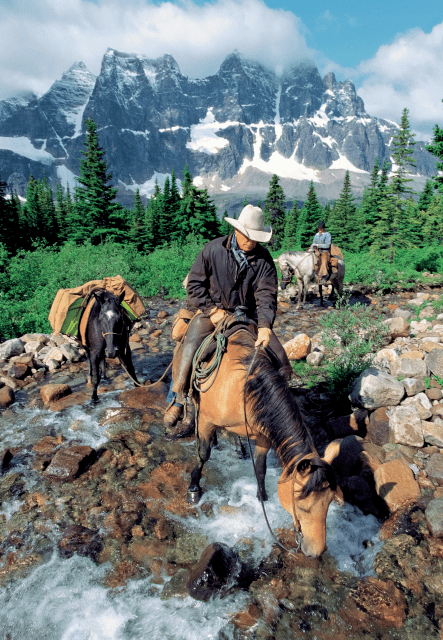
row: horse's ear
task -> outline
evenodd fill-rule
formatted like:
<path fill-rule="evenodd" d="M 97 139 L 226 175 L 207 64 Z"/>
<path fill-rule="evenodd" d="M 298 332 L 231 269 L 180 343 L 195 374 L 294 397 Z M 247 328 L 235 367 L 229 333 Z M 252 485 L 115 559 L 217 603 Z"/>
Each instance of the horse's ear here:
<path fill-rule="evenodd" d="M 303 477 L 308 475 L 311 471 L 311 463 L 310 459 L 303 459 L 298 463 L 297 468 L 297 472 Z"/>
<path fill-rule="evenodd" d="M 96 299 L 98 301 L 101 303 L 105 302 L 104 301 L 104 292 L 102 291 L 97 291 L 93 292 L 93 295 Z"/>
<path fill-rule="evenodd" d="M 118 301 L 120 305 L 122 301 L 123 301 L 125 296 L 125 292 L 123 291 L 120 295 L 119 297 L 118 295 Z"/>

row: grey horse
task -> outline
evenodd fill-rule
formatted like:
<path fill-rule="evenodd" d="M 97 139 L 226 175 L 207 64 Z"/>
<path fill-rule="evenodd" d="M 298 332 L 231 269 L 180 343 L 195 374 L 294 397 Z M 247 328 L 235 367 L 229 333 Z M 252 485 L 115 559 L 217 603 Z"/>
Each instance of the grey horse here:
<path fill-rule="evenodd" d="M 282 278 L 280 285 L 283 291 L 295 275 L 298 288 L 298 294 L 297 309 L 300 308 L 301 299 L 303 294 L 303 306 L 306 302 L 306 297 L 308 289 L 310 285 L 318 284 L 320 297 L 320 305 L 323 306 L 323 297 L 322 286 L 318 281 L 316 272 L 317 266 L 317 259 L 313 251 L 295 251 L 291 252 L 286 252 L 280 255 L 276 262 L 282 274 Z M 345 271 L 344 259 L 338 257 L 338 272 L 333 274 L 330 279 L 333 288 L 328 299 L 332 299 L 334 290 L 335 290 L 340 300 L 343 292 L 343 283 Z"/>

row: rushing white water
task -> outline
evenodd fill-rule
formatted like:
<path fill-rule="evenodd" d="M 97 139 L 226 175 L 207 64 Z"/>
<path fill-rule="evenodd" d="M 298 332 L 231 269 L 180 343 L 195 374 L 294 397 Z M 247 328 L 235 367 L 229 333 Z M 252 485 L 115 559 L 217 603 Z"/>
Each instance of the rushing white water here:
<path fill-rule="evenodd" d="M 214 639 L 235 613 L 247 607 L 249 596 L 247 592 L 238 591 L 231 595 L 204 603 L 185 597 L 162 598 L 163 585 L 154 584 L 149 577 L 131 581 L 123 588 L 105 589 L 104 579 L 111 565 L 96 565 L 90 560 L 76 556 L 62 560 L 55 551 L 50 560 L 34 569 L 28 576 L 0 590 L 0 640 L 164 640 Z M 206 536 L 209 542 L 220 542 L 232 546 L 247 539 L 252 547 L 256 565 L 271 552 L 273 540 L 267 529 L 260 504 L 256 497 L 256 483 L 251 461 L 238 458 L 229 440 L 221 435 L 219 441 L 204 469 L 202 483 L 204 493 L 198 508 L 200 517 L 178 518 L 188 530 Z M 94 447 L 100 446 L 106 441 L 105 426 L 99 424 L 105 410 L 120 406 L 115 392 L 102 395 L 96 407 L 75 406 L 60 413 L 43 410 L 21 408 L 7 429 L 1 431 L 2 446 L 33 444 L 46 434 L 63 435 Z M 372 516 L 364 516 L 359 509 L 349 505 L 339 506 L 333 503 L 329 510 L 327 521 L 327 537 L 328 551 L 336 560 L 339 569 L 361 576 L 371 574 L 374 555 L 381 547 L 378 538 L 379 522 Z M 277 494 L 277 485 L 281 470 L 277 459 L 271 450 L 268 457 L 266 484 L 269 499 L 266 503 L 266 510 L 273 529 L 292 526 L 292 519 L 281 506 Z M 14 472 L 20 471 L 26 482 L 28 492 L 39 480 L 39 472 L 29 470 L 24 463 L 14 467 Z M 22 502 L 12 499 L 2 503 L 2 513 L 6 520 L 19 508 Z M 195 456 L 195 442 L 178 445 L 187 448 L 190 460 Z M 163 576 L 166 585 L 170 578 Z"/>

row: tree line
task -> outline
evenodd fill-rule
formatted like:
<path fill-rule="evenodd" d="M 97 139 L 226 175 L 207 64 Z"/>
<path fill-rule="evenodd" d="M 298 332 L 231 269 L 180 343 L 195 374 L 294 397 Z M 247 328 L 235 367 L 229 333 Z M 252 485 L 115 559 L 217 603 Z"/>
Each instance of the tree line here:
<path fill-rule="evenodd" d="M 232 226 L 218 218 L 216 208 L 205 189 L 197 189 L 186 165 L 180 194 L 174 171 L 161 188 L 156 180 L 153 194 L 144 206 L 138 188 L 135 194 L 133 209 L 129 209 L 116 202 L 117 189 L 111 185 L 112 176 L 108 172 L 104 149 L 99 146 L 96 125 L 91 118 L 86 123 L 87 131 L 79 178 L 72 195 L 68 187 L 64 193 L 61 184 L 57 185 L 55 197 L 47 180 L 36 180 L 31 176 L 27 187 L 26 202 L 23 206 L 15 193 L 6 198 L 7 185 L 0 181 L 0 241 L 12 255 L 23 249 L 28 250 L 39 245 L 60 246 L 66 242 L 99 244 L 105 240 L 134 245 L 140 251 L 148 252 L 175 242 L 182 243 L 190 236 L 206 241 L 231 232 Z M 344 250 L 355 252 L 368 250 L 392 262 L 398 250 L 431 245 L 441 245 L 443 241 L 443 175 L 438 175 L 427 182 L 417 201 L 413 199 L 411 171 L 415 164 L 413 153 L 414 142 L 405 108 L 399 129 L 391 143 L 392 164 L 375 162 L 370 182 L 358 207 L 351 191 L 350 174 L 346 172 L 343 187 L 338 200 L 323 207 L 319 202 L 312 181 L 304 205 L 300 210 L 295 200 L 291 209 L 287 210 L 287 200 L 277 175 L 272 176 L 264 207 L 265 221 L 274 228 L 272 249 L 299 250 L 309 247 L 320 220 L 324 220 L 335 244 Z M 436 124 L 432 143 L 425 147 L 438 158 L 436 165 L 438 171 L 443 171 L 443 129 Z"/>

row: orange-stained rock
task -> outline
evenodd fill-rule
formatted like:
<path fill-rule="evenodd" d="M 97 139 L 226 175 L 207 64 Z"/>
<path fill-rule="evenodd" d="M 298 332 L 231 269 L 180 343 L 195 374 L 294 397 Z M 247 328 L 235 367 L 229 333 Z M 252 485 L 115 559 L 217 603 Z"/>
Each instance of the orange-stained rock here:
<path fill-rule="evenodd" d="M 77 391 L 79 392 L 74 392 L 56 401 L 49 404 L 49 409 L 54 412 L 58 412 L 68 408 L 75 405 L 82 405 L 89 401 L 91 396 L 89 392 L 81 391 Z"/>
<path fill-rule="evenodd" d="M 413 472 L 402 460 L 396 459 L 381 465 L 375 470 L 374 475 L 376 486 L 376 490 L 379 496 L 384 499 L 391 513 L 403 506 L 412 502 L 418 499 L 420 495 L 420 488 L 414 477 Z"/>
<path fill-rule="evenodd" d="M 47 436 L 34 445 L 33 450 L 40 454 L 45 454 L 50 455 L 54 450 L 54 449 L 64 442 L 65 438 L 61 434 L 57 437 L 51 436 Z"/>
<path fill-rule="evenodd" d="M 160 329 L 155 330 L 151 335 L 150 333 L 150 337 L 153 338 L 159 337 L 162 333 L 162 330 Z"/>
<path fill-rule="evenodd" d="M 43 386 L 40 390 L 40 394 L 44 404 L 46 405 L 52 402 L 55 402 L 68 395 L 72 393 L 71 388 L 66 384 L 48 384 Z"/>
<path fill-rule="evenodd" d="M 141 342 L 141 338 L 138 334 L 134 334 L 129 337 L 129 342 Z"/>
<path fill-rule="evenodd" d="M 129 579 L 134 579 L 138 577 L 140 573 L 140 568 L 133 562 L 127 560 L 123 560 L 106 576 L 105 581 L 105 585 L 110 588 L 114 588 L 124 586 Z"/>
<path fill-rule="evenodd" d="M 15 402 L 15 396 L 14 392 L 11 387 L 5 386 L 1 388 L 0 389 L 0 409 L 5 408 L 9 406 Z"/>
<path fill-rule="evenodd" d="M 150 408 L 150 409 L 165 410 L 167 405 L 166 398 L 168 391 L 168 385 L 161 383 L 158 385 L 136 387 L 123 392 L 118 398 L 121 403 L 131 408 L 144 410 Z"/>
<path fill-rule="evenodd" d="M 259 608 L 253 604 L 249 604 L 247 611 L 243 611 L 239 612 L 232 618 L 232 622 L 243 631 L 247 631 L 251 627 L 255 625 L 261 616 L 261 612 Z"/>
<path fill-rule="evenodd" d="M 389 580 L 385 582 L 373 577 L 368 577 L 358 583 L 346 600 L 344 606 L 345 610 L 348 601 L 352 599 L 365 618 L 368 614 L 373 617 L 384 627 L 401 627 L 406 616 L 407 606 L 405 597 L 400 590 L 396 588 L 393 582 Z"/>
<path fill-rule="evenodd" d="M 118 406 L 119 407 L 110 407 L 104 410 L 103 415 L 100 417 L 99 424 L 101 426 L 112 424 L 117 424 L 121 422 L 126 422 L 133 419 L 137 418 L 139 414 L 135 410 L 131 408 Z"/>
<path fill-rule="evenodd" d="M 95 450 L 88 446 L 78 445 L 71 445 L 60 450 L 56 453 L 51 462 L 44 472 L 44 475 L 49 478 L 64 481 L 71 480 L 82 473 L 95 458 Z"/>
<path fill-rule="evenodd" d="M 151 564 L 153 558 L 157 558 L 164 559 L 170 546 L 167 542 L 155 539 L 157 540 L 141 541 L 135 541 L 130 544 L 129 549 L 132 558 L 138 563 L 147 566 Z"/>
<path fill-rule="evenodd" d="M 305 334 L 300 334 L 294 338 L 283 345 L 284 348 L 289 360 L 298 360 L 306 357 L 311 351 L 311 339 Z"/>
<path fill-rule="evenodd" d="M 421 350 L 429 354 L 432 350 L 437 349 L 443 349 L 443 344 L 434 342 L 429 340 L 427 341 L 423 341 L 420 345 Z"/>
<path fill-rule="evenodd" d="M 162 310 L 157 314 L 157 316 L 159 319 L 163 319 L 169 316 L 168 311 Z"/>

